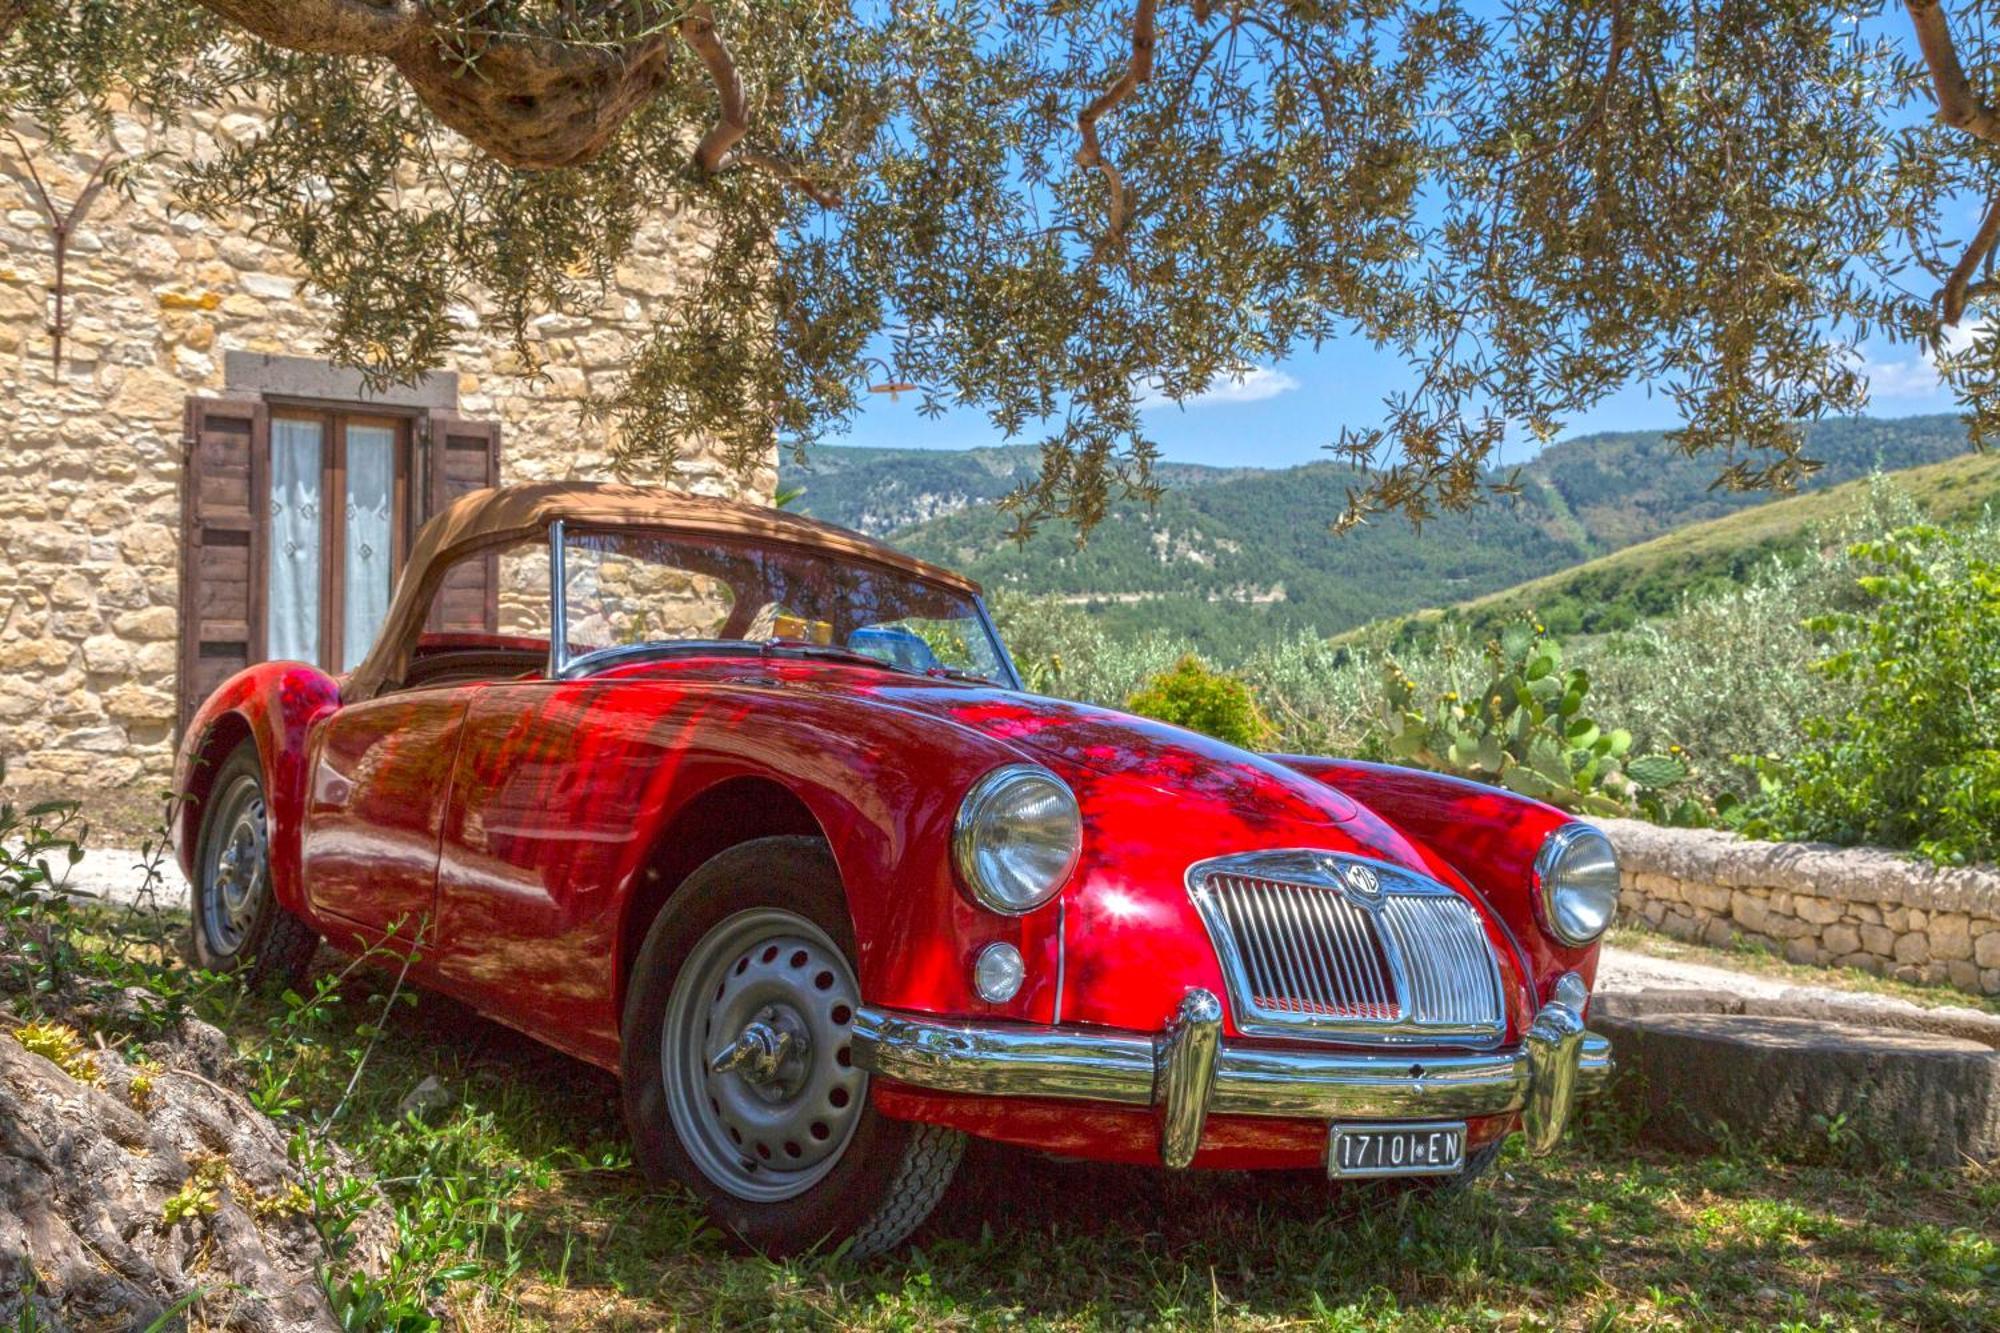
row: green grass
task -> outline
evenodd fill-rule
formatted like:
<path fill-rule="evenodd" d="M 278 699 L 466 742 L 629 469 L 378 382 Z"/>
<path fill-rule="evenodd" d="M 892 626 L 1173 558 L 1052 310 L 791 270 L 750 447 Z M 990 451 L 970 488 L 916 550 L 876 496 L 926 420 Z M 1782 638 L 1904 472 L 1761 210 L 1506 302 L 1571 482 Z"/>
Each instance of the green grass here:
<path fill-rule="evenodd" d="M 1871 479 L 1862 478 L 1686 526 L 1586 562 L 1473 599 L 1359 627 L 1334 637 L 1334 643 L 1406 642 L 1423 637 L 1448 618 L 1482 633 L 1522 611 L 1535 610 L 1546 618 L 1565 607 L 1587 607 L 1600 618 L 1610 609 L 1630 612 L 1623 622 L 1550 626 L 1566 633 L 1624 628 L 1641 616 L 1671 612 L 1681 595 L 1715 585 L 1739 583 L 1764 560 L 1802 555 L 1810 534 L 1856 511 L 1866 502 Z M 1885 474 L 1923 510 L 1941 522 L 1970 516 L 2000 501 L 2000 453 L 1969 455 Z"/>
<path fill-rule="evenodd" d="M 1729 1327 L 1797 1320 L 1800 1326 L 1990 1327 L 2000 1316 L 2000 1180 L 1968 1173 L 1856 1175 L 1825 1167 L 1677 1157 L 1630 1145 L 1625 1128 L 1599 1116 L 1548 1162 L 1505 1159 L 1493 1183 L 1441 1208 L 1374 1199 L 1329 1216 L 1321 1187 L 1238 1175 L 1185 1175 L 1065 1163 L 994 1149 L 973 1151 L 958 1186 L 910 1253 L 861 1267 L 830 1258 L 776 1264 L 734 1254 L 678 1192 L 653 1193 L 625 1165 L 614 1083 L 441 1000 L 426 998 L 380 1055 L 348 1136 L 388 1177 L 408 1219 L 433 1218 L 465 1247 L 438 1246 L 440 1260 L 471 1262 L 478 1271 L 442 1286 L 446 1304 L 466 1328 L 1202 1328 Z M 426 1129 L 386 1125 L 397 1097 L 425 1074 L 437 1074 L 463 1103 Z M 450 1179 L 459 1191 L 491 1199 L 483 1217 L 451 1219 Z"/>
<path fill-rule="evenodd" d="M 1864 1171 L 1838 1166 L 1826 1145 L 1799 1145 L 1803 1160 L 1772 1162 L 1753 1154 L 1690 1159 L 1654 1148 L 1609 1110 L 1591 1111 L 1555 1157 L 1530 1162 L 1512 1148 L 1488 1183 L 1442 1204 L 1373 1194 L 1331 1199 L 1321 1181 L 1206 1173 L 1178 1174 L 1065 1162 L 974 1144 L 958 1184 L 907 1252 L 860 1266 L 833 1255 L 777 1263 L 736 1253 L 679 1190 L 652 1190 L 628 1165 L 614 1080 L 437 996 L 387 1008 L 393 977 L 362 971 L 317 1005 L 217 991 L 210 1004 L 252 1070 L 281 1068 L 294 1119 L 317 1122 L 338 1103 L 363 1050 L 368 1064 L 331 1132 L 374 1173 L 400 1217 L 397 1269 L 372 1291 L 420 1301 L 465 1330 L 614 1329 L 1320 1329 L 1882 1327 L 1989 1329 L 2000 1317 L 2000 1173 Z M 397 1118 L 397 1103 L 427 1075 L 441 1080 L 453 1103 L 424 1121 Z M 386 1013 L 384 1037 L 370 1049 L 371 1024 Z"/>

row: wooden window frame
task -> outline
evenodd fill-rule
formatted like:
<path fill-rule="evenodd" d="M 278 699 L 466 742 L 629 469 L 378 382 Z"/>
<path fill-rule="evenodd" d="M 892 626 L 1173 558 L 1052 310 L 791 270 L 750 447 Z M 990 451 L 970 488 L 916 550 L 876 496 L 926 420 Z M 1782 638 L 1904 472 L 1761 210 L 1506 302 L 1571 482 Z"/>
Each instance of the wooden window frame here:
<path fill-rule="evenodd" d="M 391 502 L 395 520 L 392 524 L 390 561 L 391 589 L 402 572 L 420 516 L 412 502 L 418 497 L 411 483 L 416 469 L 417 414 L 377 409 L 372 405 L 332 404 L 272 398 L 266 400 L 270 421 L 316 421 L 322 426 L 321 480 L 323 513 L 319 604 L 322 669 L 336 674 L 355 665 L 345 660 L 343 607 L 346 588 L 346 533 L 347 429 L 354 425 L 387 427 L 395 431 L 395 455 Z M 268 462 L 260 517 L 268 543 L 269 520 Z M 268 620 L 268 593 L 262 608 Z M 258 651 L 267 650 L 268 634 Z"/>

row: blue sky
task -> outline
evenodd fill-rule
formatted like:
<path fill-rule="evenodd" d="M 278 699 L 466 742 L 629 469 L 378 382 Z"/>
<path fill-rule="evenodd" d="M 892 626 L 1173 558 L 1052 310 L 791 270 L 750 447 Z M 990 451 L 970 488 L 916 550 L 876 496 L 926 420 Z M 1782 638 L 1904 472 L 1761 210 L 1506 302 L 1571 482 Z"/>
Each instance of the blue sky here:
<path fill-rule="evenodd" d="M 1329 458 L 1325 450 L 1345 425 L 1361 426 L 1381 421 L 1383 393 L 1408 382 L 1407 372 L 1395 358 L 1358 341 L 1325 347 L 1274 366 L 1256 368 L 1243 382 L 1212 385 L 1204 398 L 1182 407 L 1162 403 L 1146 412 L 1145 426 L 1168 460 L 1219 465 L 1283 467 Z M 930 421 L 916 411 L 916 396 L 871 395 L 852 432 L 829 443 L 897 447 L 962 449 L 1006 443 L 980 412 L 958 411 Z M 1932 368 L 1916 349 L 1878 345 L 1864 349 L 1874 395 L 1872 414 L 1887 417 L 1954 410 L 1950 396 L 1939 392 Z M 1568 426 L 1564 437 L 1597 431 L 1668 428 L 1678 421 L 1670 400 L 1634 386 L 1614 396 Z M 1516 464 L 1533 455 L 1526 440 L 1512 446 L 1501 461 Z"/>

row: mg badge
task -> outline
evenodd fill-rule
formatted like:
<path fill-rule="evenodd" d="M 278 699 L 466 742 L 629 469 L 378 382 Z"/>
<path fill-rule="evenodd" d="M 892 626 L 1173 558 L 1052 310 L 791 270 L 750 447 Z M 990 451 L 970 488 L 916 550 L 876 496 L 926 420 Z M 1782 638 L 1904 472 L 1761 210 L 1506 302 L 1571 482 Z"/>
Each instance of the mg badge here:
<path fill-rule="evenodd" d="M 1357 899 L 1372 902 L 1379 898 L 1382 888 L 1378 874 L 1372 867 L 1358 863 L 1347 863 L 1340 869 L 1340 879 L 1348 894 Z"/>

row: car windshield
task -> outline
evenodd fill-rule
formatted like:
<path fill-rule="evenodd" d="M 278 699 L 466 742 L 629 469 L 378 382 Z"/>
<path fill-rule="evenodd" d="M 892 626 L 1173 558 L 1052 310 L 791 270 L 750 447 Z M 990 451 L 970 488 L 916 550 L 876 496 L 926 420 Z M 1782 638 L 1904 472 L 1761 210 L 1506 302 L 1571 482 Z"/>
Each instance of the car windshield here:
<path fill-rule="evenodd" d="M 888 569 L 817 553 L 743 542 L 623 530 L 565 532 L 562 537 L 563 619 L 571 664 L 608 650 L 654 645 L 743 643 L 862 655 L 893 669 L 920 674 L 966 675 L 1011 686 L 1014 674 L 978 600 L 966 593 Z"/>

